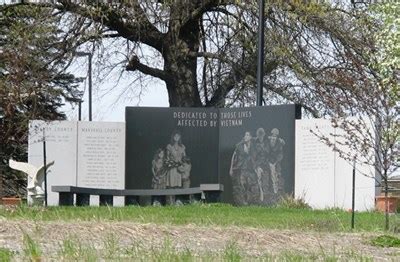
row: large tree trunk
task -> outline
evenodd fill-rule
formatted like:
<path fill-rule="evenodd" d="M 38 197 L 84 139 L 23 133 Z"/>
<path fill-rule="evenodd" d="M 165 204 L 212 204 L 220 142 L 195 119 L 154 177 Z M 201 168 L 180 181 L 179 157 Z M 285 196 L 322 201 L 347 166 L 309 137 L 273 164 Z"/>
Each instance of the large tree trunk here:
<path fill-rule="evenodd" d="M 166 81 L 166 86 L 168 91 L 169 99 L 169 103 L 171 107 L 201 107 L 202 105 L 198 89 L 197 82 L 196 74 L 197 66 L 197 60 L 194 58 L 190 58 L 184 57 L 182 54 L 169 52 L 164 55 L 164 71 L 168 74 L 168 78 Z"/>
<path fill-rule="evenodd" d="M 197 57 L 188 55 L 198 53 L 200 45 L 200 30 L 199 17 L 196 18 L 192 17 L 188 19 L 189 15 L 198 7 L 201 5 L 201 1 L 191 1 L 185 4 L 177 2 L 171 8 L 169 31 L 165 40 L 163 48 L 164 70 L 168 76 L 166 82 L 169 98 L 170 107 L 198 107 L 203 106 L 199 94 L 197 78 Z"/>

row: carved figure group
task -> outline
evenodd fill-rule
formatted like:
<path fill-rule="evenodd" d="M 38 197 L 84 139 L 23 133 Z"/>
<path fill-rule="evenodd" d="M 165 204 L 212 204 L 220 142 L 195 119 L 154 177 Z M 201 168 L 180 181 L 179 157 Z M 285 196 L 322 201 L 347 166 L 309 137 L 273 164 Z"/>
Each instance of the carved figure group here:
<path fill-rule="evenodd" d="M 279 137 L 279 131 L 276 127 L 271 130 L 270 135 L 266 137 L 265 129 L 259 127 L 256 132 L 256 137 L 252 137 L 250 132 L 246 131 L 242 140 L 236 146 L 231 161 L 230 170 L 230 174 L 233 186 L 233 195 L 234 203 L 238 205 L 252 205 L 272 204 L 276 202 L 284 191 L 283 187 L 284 183 L 281 171 L 281 162 L 283 158 L 283 150 L 285 143 L 283 139 Z"/>
<path fill-rule="evenodd" d="M 156 189 L 177 188 L 190 188 L 190 181 L 191 163 L 190 159 L 186 155 L 186 149 L 182 142 L 181 135 L 179 131 L 174 131 L 171 136 L 171 140 L 165 149 L 159 148 L 156 152 L 152 162 L 152 171 L 153 175 L 152 182 L 152 188 Z"/>

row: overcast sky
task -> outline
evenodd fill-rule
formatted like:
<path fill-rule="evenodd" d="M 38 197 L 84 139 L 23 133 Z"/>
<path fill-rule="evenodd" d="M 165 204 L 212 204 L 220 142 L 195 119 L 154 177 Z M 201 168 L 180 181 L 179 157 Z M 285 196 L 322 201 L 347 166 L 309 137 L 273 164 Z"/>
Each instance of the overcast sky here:
<path fill-rule="evenodd" d="M 138 87 L 133 88 L 138 92 L 136 94 L 119 98 L 123 89 L 130 84 L 125 80 L 120 80 L 117 85 L 114 82 L 117 77 L 117 72 L 114 72 L 114 76 L 109 77 L 110 81 L 106 82 L 99 82 L 95 76 L 95 72 L 93 72 L 93 96 L 92 121 L 110 121 L 125 122 L 125 106 L 141 106 L 164 107 L 169 107 L 167 90 L 164 83 L 156 78 L 146 81 L 146 88 L 142 89 Z M 80 89 L 84 91 L 82 107 L 82 120 L 88 120 L 88 91 L 87 68 L 87 61 L 84 56 L 76 61 L 69 71 L 77 77 L 86 77 L 86 80 L 80 84 Z M 73 109 L 68 103 L 63 109 L 66 113 L 69 120 L 78 120 L 78 108 L 76 105 Z M 112 89 L 114 90 L 106 92 L 103 90 L 109 90 Z M 96 67 L 92 69 L 96 72 Z M 93 67 L 96 65 L 93 62 Z"/>
<path fill-rule="evenodd" d="M 146 91 L 141 95 L 141 99 L 137 98 L 130 101 L 125 101 L 121 99 L 116 103 L 118 99 L 119 93 L 116 92 L 101 96 L 95 91 L 93 93 L 93 98 L 92 121 L 110 121 L 125 122 L 125 106 L 144 106 L 165 107 L 169 107 L 168 99 L 168 95 L 164 84 L 163 84 L 158 81 L 154 80 L 154 84 L 150 84 Z M 87 83 L 81 83 L 82 89 L 86 89 L 83 98 L 84 102 L 82 104 L 82 120 L 88 120 L 88 94 Z M 64 108 L 69 120 L 78 120 L 78 107 L 72 108 L 68 104 Z M 106 88 L 111 85 L 107 83 L 103 83 L 99 88 Z M 97 84 L 94 80 L 93 86 Z M 96 89 L 97 87 L 92 88 Z"/>

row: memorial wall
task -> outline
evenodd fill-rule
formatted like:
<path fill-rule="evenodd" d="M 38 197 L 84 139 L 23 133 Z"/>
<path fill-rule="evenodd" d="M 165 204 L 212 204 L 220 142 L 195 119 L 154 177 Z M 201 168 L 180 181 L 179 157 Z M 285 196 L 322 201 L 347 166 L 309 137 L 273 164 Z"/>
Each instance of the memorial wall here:
<path fill-rule="evenodd" d="M 270 205 L 276 203 L 282 195 L 294 193 L 294 151 L 295 119 L 299 114 L 299 108 L 294 105 L 261 107 L 221 109 L 207 108 L 157 108 L 127 107 L 126 112 L 126 159 L 126 188 L 131 189 L 152 189 L 197 187 L 201 184 L 212 183 L 219 183 L 224 185 L 224 191 L 222 195 L 222 201 L 239 205 Z"/>
<path fill-rule="evenodd" d="M 57 121 L 47 122 L 34 120 L 30 122 L 29 134 L 28 157 L 28 162 L 36 166 L 43 166 L 43 136 L 46 140 L 46 149 L 47 163 L 55 161 L 54 165 L 50 167 L 48 174 L 48 205 L 58 205 L 58 194 L 51 192 L 51 186 L 60 185 L 67 185 L 96 188 L 125 189 L 125 123 L 99 122 L 89 122 Z M 123 205 L 124 201 L 122 197 L 114 197 L 114 205 Z M 92 196 L 90 200 L 91 205 L 98 205 L 98 197 Z"/>
<path fill-rule="evenodd" d="M 297 198 L 302 198 L 314 208 L 334 208 L 351 209 L 352 193 L 352 164 L 339 157 L 338 153 L 333 151 L 330 147 L 323 143 L 316 134 L 312 133 L 311 130 L 320 135 L 328 136 L 332 142 L 336 141 L 334 135 L 341 131 L 337 128 L 333 128 L 329 120 L 320 119 L 296 120 L 296 165 L 295 194 Z M 370 210 L 374 209 L 376 192 L 375 181 L 375 172 L 373 167 L 365 164 L 356 164 L 355 209 L 358 211 Z M 348 151 L 351 149 L 345 148 L 341 149 Z"/>
<path fill-rule="evenodd" d="M 47 157 L 46 162 L 55 161 L 55 164 L 49 168 L 47 179 L 48 205 L 58 205 L 58 194 L 51 191 L 51 185 L 76 185 L 77 181 L 77 122 L 65 121 L 55 121 L 47 122 L 36 120 L 29 122 L 28 158 L 28 162 L 33 165 L 38 167 L 42 166 L 44 162 L 43 155 L 43 138 L 46 138 L 46 152 Z M 32 199 L 27 199 L 30 204 Z"/>
<path fill-rule="evenodd" d="M 125 189 L 125 127 L 125 123 L 97 122 L 78 122 L 78 132 L 77 155 L 78 161 L 77 182 L 77 186 L 93 188 L 114 189 Z M 114 206 L 124 206 L 124 197 L 114 197 Z M 98 196 L 91 196 L 90 202 L 92 206 L 99 203 Z"/>
<path fill-rule="evenodd" d="M 238 205 L 272 205 L 278 202 L 282 196 L 294 193 L 296 197 L 301 197 L 314 208 L 328 208 L 335 207 L 347 209 L 351 207 L 352 165 L 339 157 L 332 149 L 321 142 L 310 130 L 329 136 L 340 131 L 333 128 L 328 120 L 315 119 L 299 120 L 299 108 L 293 105 L 260 107 L 220 109 L 208 108 L 157 108 L 127 107 L 126 112 L 126 123 L 54 121 L 50 122 L 38 121 L 30 121 L 28 158 L 30 163 L 38 167 L 43 165 L 43 138 L 46 138 L 47 163 L 55 161 L 48 171 L 48 205 L 58 205 L 58 194 L 51 192 L 51 186 L 62 185 L 114 189 L 153 189 L 197 187 L 201 184 L 221 184 L 225 186 L 221 201 Z M 356 178 L 356 209 L 361 211 L 374 208 L 375 187 L 374 170 L 369 166 L 358 164 Z M 123 205 L 125 200 L 121 197 L 114 197 L 114 205 Z M 91 196 L 91 205 L 98 205 L 98 197 Z"/>

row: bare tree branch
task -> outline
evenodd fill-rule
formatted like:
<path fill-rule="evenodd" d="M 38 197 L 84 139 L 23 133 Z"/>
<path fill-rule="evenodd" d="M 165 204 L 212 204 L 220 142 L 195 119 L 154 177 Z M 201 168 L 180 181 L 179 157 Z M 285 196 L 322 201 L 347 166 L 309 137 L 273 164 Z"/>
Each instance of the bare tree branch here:
<path fill-rule="evenodd" d="M 140 62 L 139 58 L 135 55 L 129 60 L 127 67 L 126 65 L 126 70 L 131 71 L 135 71 L 137 70 L 144 74 L 151 75 L 151 76 L 159 78 L 165 81 L 168 79 L 168 75 L 162 70 L 155 68 L 150 67 Z"/>

